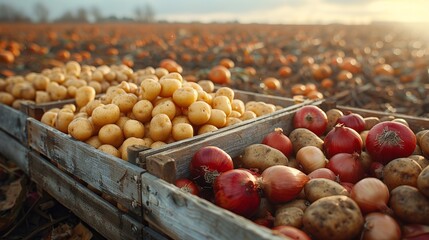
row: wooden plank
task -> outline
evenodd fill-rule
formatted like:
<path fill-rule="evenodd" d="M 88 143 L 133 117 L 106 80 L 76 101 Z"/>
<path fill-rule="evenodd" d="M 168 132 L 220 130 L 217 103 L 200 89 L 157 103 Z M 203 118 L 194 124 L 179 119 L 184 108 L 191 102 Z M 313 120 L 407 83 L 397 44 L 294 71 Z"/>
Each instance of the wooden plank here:
<path fill-rule="evenodd" d="M 32 118 L 28 118 L 29 146 L 60 166 L 61 168 L 87 183 L 93 187 L 111 196 L 118 202 L 137 215 L 141 215 L 141 210 L 139 206 L 141 206 L 140 189 L 140 176 L 145 170 L 137 166 L 100 151 L 85 143 L 74 139 L 67 135 Z"/>
<path fill-rule="evenodd" d="M 26 120 L 27 116 L 23 113 L 6 105 L 0 104 L 0 129 L 17 139 L 19 140 L 19 142 L 26 145 L 27 143 Z"/>
<path fill-rule="evenodd" d="M 37 153 L 29 152 L 30 166 L 30 175 L 32 179 L 46 191 L 85 222 L 95 229 L 101 234 L 108 239 L 143 239 L 143 232 L 148 228 L 141 223 L 128 216 L 99 196 L 88 189 L 66 174 L 62 172 Z M 146 232 L 144 234 L 151 234 Z"/>
<path fill-rule="evenodd" d="M 150 174 L 146 173 L 142 175 L 142 196 L 145 212 L 144 216 L 145 220 L 152 224 L 169 236 L 174 239 L 200 240 L 201 239 L 250 239 L 254 240 L 265 239 L 285 239 L 275 235 L 268 229 L 258 226 L 249 220 L 216 206 L 209 202 L 203 199 L 185 192 L 181 191 L 176 187 Z"/>
<path fill-rule="evenodd" d="M 5 132 L 0 130 L 0 154 L 6 158 L 7 159 L 12 161 L 16 163 L 18 167 L 28 174 L 29 168 L 28 157 L 27 159 L 28 148 L 20 143 L 19 141 L 10 135 Z"/>
<path fill-rule="evenodd" d="M 54 108 L 60 108 L 67 104 L 73 104 L 75 103 L 75 99 L 65 99 L 67 100 L 56 101 L 44 103 L 37 103 L 39 104 L 31 103 L 23 103 L 21 104 L 21 108 L 20 110 L 28 116 L 34 118 L 38 120 L 40 120 L 43 114 L 47 111 Z"/>
<path fill-rule="evenodd" d="M 407 121 L 411 129 L 415 132 L 417 132 L 425 129 L 429 129 L 429 120 L 428 118 L 416 117 L 402 114 L 398 114 L 383 112 L 372 110 L 368 110 L 364 109 L 345 106 L 337 106 L 337 108 L 344 112 L 350 111 L 351 112 L 357 113 L 364 117 L 379 117 L 379 118 L 388 116 L 392 116 L 396 118 L 402 118 Z"/>

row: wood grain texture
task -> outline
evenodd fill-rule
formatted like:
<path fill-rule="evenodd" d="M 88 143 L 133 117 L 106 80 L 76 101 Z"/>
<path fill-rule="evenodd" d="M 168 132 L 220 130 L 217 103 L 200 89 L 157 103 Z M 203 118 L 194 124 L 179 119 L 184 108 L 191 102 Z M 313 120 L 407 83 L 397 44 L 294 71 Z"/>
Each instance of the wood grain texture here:
<path fill-rule="evenodd" d="M 4 156 L 7 159 L 12 161 L 17 164 L 17 166 L 21 169 L 26 173 L 28 173 L 29 169 L 29 165 L 27 156 L 28 150 L 28 148 L 20 143 L 17 139 L 13 138 L 12 136 L 1 130 L 0 131 L 0 154 Z"/>
<path fill-rule="evenodd" d="M 35 182 L 67 208 L 68 208 L 81 219 L 95 229 L 101 234 L 108 239 L 143 239 L 143 235 L 145 226 L 141 223 L 128 216 L 96 194 L 77 182 L 72 178 L 51 164 L 45 159 L 34 152 L 29 152 L 30 166 L 30 176 Z"/>
<path fill-rule="evenodd" d="M 27 138 L 26 123 L 27 115 L 17 110 L 5 105 L 1 104 L 0 105 L 0 129 L 17 139 L 19 142 L 25 145 L 27 144 Z"/>
<path fill-rule="evenodd" d="M 145 220 L 162 230 L 166 234 L 174 239 L 200 240 L 201 239 L 214 239 L 219 240 L 224 239 L 228 240 L 235 239 L 247 239 L 251 240 L 270 239 L 274 240 L 279 239 L 285 239 L 273 234 L 269 229 L 258 226 L 249 220 L 218 207 L 211 203 L 203 199 L 181 191 L 176 187 L 150 174 L 146 173 L 142 175 L 142 196 L 145 212 L 144 216 Z"/>
<path fill-rule="evenodd" d="M 34 119 L 28 118 L 29 146 L 63 168 L 68 172 L 99 190 L 110 195 L 118 202 L 137 215 L 141 215 L 141 211 L 140 184 L 140 176 L 145 170 L 137 166 L 100 151 L 83 142 L 72 139 L 70 136 L 65 134 Z"/>

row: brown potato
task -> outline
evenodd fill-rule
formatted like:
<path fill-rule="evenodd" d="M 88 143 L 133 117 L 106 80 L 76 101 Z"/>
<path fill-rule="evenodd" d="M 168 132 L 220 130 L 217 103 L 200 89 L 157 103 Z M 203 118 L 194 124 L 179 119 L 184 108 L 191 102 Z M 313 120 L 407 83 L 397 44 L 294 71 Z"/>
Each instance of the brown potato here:
<path fill-rule="evenodd" d="M 276 149 L 264 144 L 252 144 L 244 149 L 244 152 L 241 158 L 241 162 L 243 167 L 251 169 L 254 168 L 258 169 L 261 173 L 269 167 L 276 165 L 287 165 L 288 159 L 283 153 Z"/>
<path fill-rule="evenodd" d="M 428 165 L 429 167 L 429 160 L 426 158 L 420 155 L 412 155 L 407 158 L 409 158 L 413 159 L 415 161 L 420 165 L 422 169 L 425 169 Z"/>
<path fill-rule="evenodd" d="M 53 111 L 50 111 L 46 112 L 42 115 L 41 122 L 49 126 L 54 127 L 55 125 L 56 118 L 58 113 Z"/>
<path fill-rule="evenodd" d="M 364 117 L 365 126 L 365 130 L 369 130 L 374 126 L 379 123 L 380 123 L 380 119 L 377 117 L 366 117 L 365 119 Z"/>
<path fill-rule="evenodd" d="M 170 136 L 172 129 L 172 124 L 170 118 L 165 114 L 159 114 L 155 116 L 154 116 L 150 122 L 150 138 L 155 141 L 163 141 L 167 140 Z"/>
<path fill-rule="evenodd" d="M 9 93 L 5 92 L 0 92 L 0 103 L 10 106 L 11 106 L 15 99 L 13 95 Z M 37 98 L 36 99 L 37 101 Z"/>
<path fill-rule="evenodd" d="M 302 226 L 302 220 L 304 215 L 304 211 L 301 209 L 297 207 L 289 207 L 285 208 L 280 208 L 276 210 L 275 215 L 274 226 L 292 226 L 297 228 L 301 228 Z"/>
<path fill-rule="evenodd" d="M 104 144 L 100 146 L 97 149 L 106 153 L 114 156 L 120 158 L 121 156 L 121 154 L 119 150 L 113 146 L 112 145 Z"/>
<path fill-rule="evenodd" d="M 112 124 L 116 122 L 120 117 L 120 110 L 118 106 L 114 104 L 108 104 L 106 105 L 101 105 L 95 108 L 92 113 L 91 117 L 94 124 L 99 126 L 103 126 L 107 124 Z"/>
<path fill-rule="evenodd" d="M 121 146 L 124 140 L 123 132 L 122 131 L 118 125 L 114 124 L 106 124 L 99 130 L 98 135 L 100 142 L 104 144 L 108 144 L 113 146 L 117 148 Z"/>
<path fill-rule="evenodd" d="M 71 121 L 73 120 L 74 116 L 73 112 L 71 110 L 67 109 L 63 109 L 58 112 L 58 113 L 55 120 L 55 128 L 62 132 L 67 134 L 68 132 L 68 127 Z"/>
<path fill-rule="evenodd" d="M 140 122 L 136 120 L 130 119 L 124 123 L 122 130 L 123 129 L 124 134 L 125 138 L 135 137 L 136 138 L 143 138 L 145 134 L 144 133 L 144 125 Z"/>
<path fill-rule="evenodd" d="M 81 118 L 76 118 L 69 123 L 68 128 L 68 133 L 74 138 L 81 141 L 85 141 L 91 137 L 93 133 L 93 126 L 91 121 L 86 118 L 80 117 Z"/>
<path fill-rule="evenodd" d="M 304 213 L 303 220 L 303 227 L 304 231 L 312 235 L 316 239 L 345 240 L 353 239 L 360 233 L 364 223 L 364 219 L 358 205 L 350 198 L 346 196 L 328 196 L 320 199 L 311 204 Z"/>
<path fill-rule="evenodd" d="M 421 193 L 427 197 L 429 200 L 429 168 L 428 166 L 424 168 L 419 175 L 417 181 L 417 187 Z"/>
<path fill-rule="evenodd" d="M 390 196 L 389 205 L 393 211 L 396 216 L 407 223 L 429 225 L 429 199 L 424 196 L 417 188 L 411 186 L 403 185 L 394 189 L 390 192 Z"/>
<path fill-rule="evenodd" d="M 94 135 L 96 136 L 93 136 L 86 140 L 85 143 L 89 144 L 90 145 L 95 148 L 97 148 L 101 146 L 102 144 L 99 139 L 98 136 L 99 135 Z"/>
<path fill-rule="evenodd" d="M 81 108 L 88 104 L 89 102 L 94 100 L 96 94 L 95 89 L 89 86 L 83 86 L 79 88 L 78 88 L 76 92 L 75 98 L 76 104 L 79 108 Z"/>
<path fill-rule="evenodd" d="M 299 128 L 292 130 L 292 131 L 289 135 L 289 137 L 292 143 L 295 153 L 297 153 L 302 147 L 307 146 L 315 146 L 322 150 L 323 152 L 323 140 L 321 139 L 315 134 L 309 130 L 304 128 Z"/>
<path fill-rule="evenodd" d="M 48 93 L 44 91 L 36 91 L 35 101 L 37 104 L 42 103 L 50 102 L 51 100 L 49 93 Z M 0 98 L 0 103 L 1 101 L 1 96 Z"/>
<path fill-rule="evenodd" d="M 304 187 L 305 196 L 308 201 L 313 202 L 324 197 L 338 195 L 349 196 L 349 193 L 346 188 L 341 185 L 338 183 L 329 179 L 319 178 L 314 178 L 307 182 Z"/>
<path fill-rule="evenodd" d="M 401 185 L 407 185 L 415 187 L 417 186 L 417 179 L 419 175 L 422 170 L 421 166 L 415 161 L 410 158 L 398 158 L 389 162 L 383 169 L 383 181 L 390 190 L 392 190 L 397 187 Z"/>
<path fill-rule="evenodd" d="M 134 106 L 137 102 L 138 100 L 137 96 L 131 93 L 126 93 L 128 94 L 122 94 L 115 96 L 112 100 L 112 104 L 114 104 L 118 106 L 120 110 L 120 112 L 125 113 L 131 112 Z"/>
<path fill-rule="evenodd" d="M 425 132 L 421 135 L 420 136 L 418 143 L 423 154 L 426 158 L 429 158 L 429 131 L 427 132 Z"/>
<path fill-rule="evenodd" d="M 337 123 L 338 119 L 344 115 L 342 111 L 334 108 L 327 111 L 326 112 L 327 117 L 328 121 L 328 124 L 325 132 L 327 133 L 334 128 L 334 127 Z"/>
<path fill-rule="evenodd" d="M 119 150 L 121 154 L 121 158 L 126 161 L 128 161 L 128 147 L 133 146 L 139 146 L 150 147 L 150 144 L 143 139 L 134 137 L 130 137 L 125 140 L 120 147 Z"/>

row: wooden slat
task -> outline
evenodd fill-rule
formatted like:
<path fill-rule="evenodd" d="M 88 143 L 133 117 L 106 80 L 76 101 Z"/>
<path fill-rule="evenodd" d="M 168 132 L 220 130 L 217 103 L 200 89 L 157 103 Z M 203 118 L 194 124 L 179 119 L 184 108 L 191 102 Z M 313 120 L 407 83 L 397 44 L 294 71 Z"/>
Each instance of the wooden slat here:
<path fill-rule="evenodd" d="M 37 103 L 39 104 L 31 103 L 23 103 L 21 104 L 21 108 L 20 110 L 28 116 L 34 118 L 38 120 L 40 120 L 43 114 L 47 111 L 54 108 L 60 108 L 67 104 L 73 104 L 75 103 L 75 99 L 65 99 L 67 100 L 56 101 L 44 103 Z"/>
<path fill-rule="evenodd" d="M 417 132 L 425 129 L 429 129 L 429 119 L 427 118 L 417 117 L 401 114 L 388 113 L 384 112 L 377 111 L 351 107 L 345 106 L 337 106 L 337 108 L 344 112 L 348 111 L 352 112 L 357 113 L 364 117 L 379 117 L 379 118 L 388 116 L 392 116 L 396 118 L 402 118 L 407 121 L 411 129 L 415 132 Z"/>
<path fill-rule="evenodd" d="M 101 234 L 108 239 L 143 239 L 143 235 L 145 226 L 141 223 L 128 216 L 96 194 L 92 192 L 88 189 L 66 174 L 62 172 L 43 158 L 34 152 L 29 152 L 30 166 L 30 175 L 32 179 L 46 191 L 85 222 L 95 229 Z"/>
<path fill-rule="evenodd" d="M 235 239 L 250 239 L 254 240 L 265 239 L 285 239 L 272 234 L 269 229 L 257 226 L 249 220 L 218 207 L 203 199 L 181 191 L 176 187 L 150 174 L 146 173 L 142 175 L 142 196 L 145 212 L 144 216 L 145 220 L 152 224 L 169 236 L 174 239 L 200 240 L 201 239 L 224 239 L 228 240 Z"/>
<path fill-rule="evenodd" d="M 142 215 L 139 206 L 141 206 L 140 189 L 140 176 L 145 170 L 137 166 L 105 153 L 98 150 L 83 142 L 72 139 L 70 136 L 65 134 L 34 119 L 28 118 L 29 146 L 60 166 L 65 170 L 73 175 L 89 184 L 93 187 L 111 196 L 118 202 L 138 215 Z"/>
<path fill-rule="evenodd" d="M 27 141 L 26 126 L 26 120 L 27 116 L 23 113 L 6 105 L 0 104 L 0 129 L 9 134 L 15 138 L 19 140 L 19 142 L 26 145 Z"/>
<path fill-rule="evenodd" d="M 17 164 L 17 166 L 21 169 L 26 173 L 28 173 L 29 169 L 29 165 L 27 155 L 28 149 L 27 147 L 23 145 L 10 135 L 1 130 L 0 131 L 0 154 L 4 156 L 7 159 L 12 161 Z"/>

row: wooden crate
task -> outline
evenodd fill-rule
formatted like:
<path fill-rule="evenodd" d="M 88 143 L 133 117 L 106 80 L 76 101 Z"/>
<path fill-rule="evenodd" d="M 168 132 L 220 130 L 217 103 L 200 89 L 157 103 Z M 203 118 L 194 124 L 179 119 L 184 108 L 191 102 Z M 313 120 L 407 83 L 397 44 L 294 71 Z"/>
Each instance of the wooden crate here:
<path fill-rule="evenodd" d="M 70 136 L 44 124 L 30 117 L 27 121 L 28 136 L 29 146 L 34 150 L 42 154 L 66 171 L 95 188 L 105 193 L 110 195 L 118 202 L 137 215 L 141 215 L 140 207 L 141 205 L 141 198 L 139 192 L 141 191 L 140 176 L 145 170 L 135 165 L 113 156 L 97 150 L 93 147 L 83 142 L 71 138 Z"/>
<path fill-rule="evenodd" d="M 30 178 L 62 204 L 70 210 L 81 219 L 96 230 L 102 235 L 108 239 L 116 240 L 129 239 L 144 239 L 164 240 L 168 239 L 161 234 L 146 226 L 140 221 L 136 220 L 124 213 L 120 211 L 117 207 L 112 205 L 102 198 L 51 164 L 37 153 L 30 151 L 28 155 L 30 166 Z"/>
<path fill-rule="evenodd" d="M 253 238 L 246 235 L 250 228 L 255 239 L 270 239 L 263 228 L 248 220 L 240 218 L 236 215 L 224 212 L 211 203 L 190 194 L 183 193 L 176 187 L 172 183 L 175 179 L 189 177 L 189 165 L 195 152 L 203 146 L 216 146 L 224 150 L 233 158 L 239 156 L 246 146 L 256 143 L 260 143 L 265 135 L 277 127 L 282 128 L 287 136 L 293 129 L 293 117 L 297 109 L 275 115 L 232 130 L 227 132 L 209 137 L 190 145 L 168 150 L 162 153 L 147 157 L 147 169 L 150 174 L 145 173 L 142 178 L 142 196 L 145 220 L 155 225 L 173 238 L 202 239 L 207 237 L 204 232 L 211 232 L 221 239 L 244 238 Z M 381 117 L 392 114 L 341 106 L 324 102 L 313 103 L 326 110 L 335 107 L 343 111 L 351 111 L 366 116 Z M 414 131 L 418 131 L 422 129 L 429 129 L 429 119 L 400 115 L 392 115 L 407 120 Z M 221 227 L 213 222 L 225 222 L 231 225 Z M 187 231 L 180 229 L 187 226 Z M 195 220 L 191 221 L 190 217 Z"/>
<path fill-rule="evenodd" d="M 24 113 L 9 106 L 0 103 L 0 130 L 8 134 L 16 140 L 22 144 L 26 145 L 27 141 L 26 127 L 26 123 L 27 115 Z"/>

